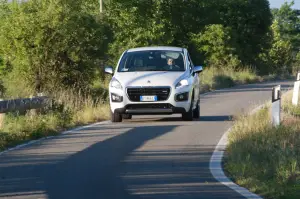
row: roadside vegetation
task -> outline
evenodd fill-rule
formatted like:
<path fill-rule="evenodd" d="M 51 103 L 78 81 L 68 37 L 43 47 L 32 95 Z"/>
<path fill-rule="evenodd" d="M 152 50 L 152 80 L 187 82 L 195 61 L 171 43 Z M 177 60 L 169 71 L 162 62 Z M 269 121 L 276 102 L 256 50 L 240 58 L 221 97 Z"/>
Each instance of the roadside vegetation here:
<path fill-rule="evenodd" d="M 33 110 L 29 111 L 25 114 L 15 113 L 6 114 L 1 128 L 0 139 L 0 150 L 10 147 L 28 140 L 37 139 L 47 136 L 56 135 L 63 131 L 74 127 L 108 119 L 110 114 L 109 109 L 109 105 L 104 101 L 95 101 L 89 96 L 83 96 L 79 93 L 68 91 L 62 91 L 53 96 L 53 103 L 47 108 L 40 110 Z"/>
<path fill-rule="evenodd" d="M 300 106 L 293 106 L 291 102 L 292 96 L 292 91 L 285 95 L 282 104 L 283 109 L 282 124 L 276 128 L 271 126 L 270 107 L 270 103 L 263 109 L 252 115 L 242 115 L 237 117 L 233 128 L 229 136 L 229 143 L 225 160 L 225 169 L 228 175 L 238 184 L 249 189 L 251 191 L 259 194 L 268 199 L 295 199 L 300 198 L 300 147 Z"/>
<path fill-rule="evenodd" d="M 99 13 L 99 1 L 93 0 L 55 0 L 43 0 L 13 1 L 0 0 L 0 98 L 9 99 L 21 97 L 27 97 L 41 93 L 52 97 L 54 103 L 44 110 L 30 111 L 23 113 L 11 113 L 6 115 L 0 129 L 0 150 L 28 139 L 33 139 L 60 132 L 61 130 L 75 126 L 103 120 L 109 118 L 108 97 L 108 84 L 110 77 L 103 73 L 104 66 L 108 65 L 115 66 L 118 59 L 122 52 L 129 48 L 144 46 L 179 46 L 188 48 L 195 65 L 204 65 L 204 71 L 201 75 L 201 84 L 202 92 L 228 87 L 240 84 L 262 81 L 281 76 L 287 76 L 296 70 L 300 59 L 300 54 L 297 50 L 299 46 L 299 19 L 291 4 L 286 3 L 281 9 L 270 10 L 268 0 L 256 0 L 249 2 L 238 0 L 205 0 L 201 1 L 195 0 L 186 1 L 180 0 L 164 1 L 156 0 L 150 1 L 104 0 L 104 13 Z M 239 14 L 248 12 L 247 16 Z"/>

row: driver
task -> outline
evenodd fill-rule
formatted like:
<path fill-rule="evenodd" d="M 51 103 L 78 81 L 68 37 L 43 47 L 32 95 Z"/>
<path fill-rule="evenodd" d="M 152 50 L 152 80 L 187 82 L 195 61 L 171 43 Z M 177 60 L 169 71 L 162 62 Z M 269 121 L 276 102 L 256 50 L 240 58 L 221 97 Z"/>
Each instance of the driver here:
<path fill-rule="evenodd" d="M 175 60 L 171 58 L 168 58 L 167 63 L 168 66 L 167 66 L 169 70 L 172 70 L 180 68 L 175 64 Z"/>

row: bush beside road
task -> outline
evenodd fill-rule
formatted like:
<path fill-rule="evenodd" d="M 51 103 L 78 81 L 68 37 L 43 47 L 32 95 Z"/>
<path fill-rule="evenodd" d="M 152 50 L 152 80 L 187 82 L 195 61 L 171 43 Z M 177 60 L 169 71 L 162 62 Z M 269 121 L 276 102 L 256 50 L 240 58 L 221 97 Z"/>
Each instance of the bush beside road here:
<path fill-rule="evenodd" d="M 108 103 L 101 101 L 94 101 L 91 97 L 85 96 L 81 96 L 80 93 L 65 92 L 60 92 L 55 96 L 52 97 L 56 103 L 51 105 L 51 107 L 43 113 L 37 113 L 33 110 L 29 111 L 24 115 L 20 115 L 17 113 L 11 113 L 2 118 L 3 122 L 0 129 L 0 151 L 5 149 L 27 141 L 53 135 L 57 135 L 62 131 L 78 126 L 93 123 L 99 121 L 105 120 L 109 118 L 109 108 Z"/>
<path fill-rule="evenodd" d="M 300 198 L 300 147 L 300 106 L 294 106 L 291 104 L 292 92 L 288 92 L 284 97 L 282 102 L 283 118 L 282 124 L 278 128 L 272 127 L 270 117 L 270 106 L 269 104 L 263 109 L 252 115 L 245 115 L 237 116 L 234 126 L 229 136 L 229 144 L 227 148 L 227 153 L 225 159 L 225 169 L 228 175 L 238 184 L 249 189 L 251 191 L 271 199 L 293 199 Z"/>

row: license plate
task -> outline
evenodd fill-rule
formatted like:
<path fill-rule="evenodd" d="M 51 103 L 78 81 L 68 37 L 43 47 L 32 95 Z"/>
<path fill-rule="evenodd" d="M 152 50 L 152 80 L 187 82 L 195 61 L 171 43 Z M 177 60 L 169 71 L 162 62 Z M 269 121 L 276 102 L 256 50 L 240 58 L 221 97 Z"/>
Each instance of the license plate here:
<path fill-rule="evenodd" d="M 140 101 L 157 101 L 157 96 L 140 96 Z"/>

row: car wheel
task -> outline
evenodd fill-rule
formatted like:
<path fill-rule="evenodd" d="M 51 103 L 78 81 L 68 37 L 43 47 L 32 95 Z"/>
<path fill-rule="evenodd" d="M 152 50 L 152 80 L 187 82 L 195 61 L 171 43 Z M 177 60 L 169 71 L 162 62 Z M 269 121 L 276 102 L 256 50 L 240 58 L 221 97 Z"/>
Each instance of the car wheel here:
<path fill-rule="evenodd" d="M 193 116 L 195 119 L 199 119 L 200 117 L 200 103 L 198 102 L 196 107 L 197 108 L 193 110 Z"/>
<path fill-rule="evenodd" d="M 182 119 L 185 121 L 193 121 L 193 108 L 192 110 L 193 106 L 193 102 L 192 100 L 189 111 L 187 112 L 182 114 Z"/>
<path fill-rule="evenodd" d="M 122 122 L 122 115 L 118 113 L 114 112 L 116 113 L 111 112 L 111 121 L 114 123 Z"/>
<path fill-rule="evenodd" d="M 130 114 L 123 114 L 122 117 L 124 119 L 132 119 L 132 115 Z"/>

